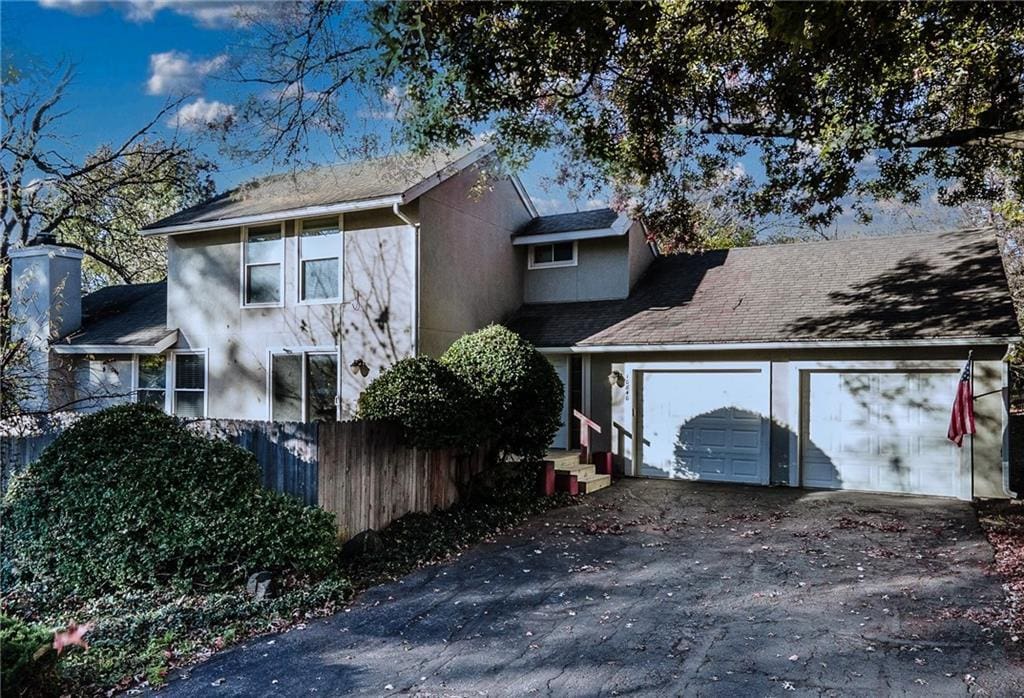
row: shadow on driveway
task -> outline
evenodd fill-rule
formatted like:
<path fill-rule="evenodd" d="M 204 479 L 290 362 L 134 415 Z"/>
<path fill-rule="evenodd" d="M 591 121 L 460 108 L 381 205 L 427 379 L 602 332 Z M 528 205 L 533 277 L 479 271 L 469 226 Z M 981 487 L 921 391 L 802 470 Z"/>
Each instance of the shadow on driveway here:
<path fill-rule="evenodd" d="M 998 581 L 984 573 L 993 556 L 968 504 L 951 500 L 628 479 L 587 499 L 583 505 L 550 512 L 445 564 L 430 567 L 362 594 L 347 611 L 282 635 L 260 637 L 171 679 L 166 696 L 270 696 L 410 694 L 424 696 L 506 695 L 869 696 L 1021 695 L 1024 691 L 1024 667 L 1003 651 L 1003 638 L 965 617 L 1003 599 Z"/>

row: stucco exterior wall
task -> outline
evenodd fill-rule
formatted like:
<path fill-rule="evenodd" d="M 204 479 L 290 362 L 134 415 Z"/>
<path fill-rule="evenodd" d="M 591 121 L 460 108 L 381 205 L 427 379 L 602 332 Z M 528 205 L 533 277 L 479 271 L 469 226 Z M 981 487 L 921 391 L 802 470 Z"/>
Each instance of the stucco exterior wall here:
<path fill-rule="evenodd" d="M 643 226 L 638 222 L 633 222 L 627 234 L 629 247 L 628 254 L 629 288 L 632 289 L 654 259 L 654 254 L 646 238 Z"/>
<path fill-rule="evenodd" d="M 343 417 L 353 414 L 355 401 L 366 384 L 394 361 L 412 354 L 414 251 L 414 231 L 387 210 L 346 214 L 344 219 L 341 302 L 307 305 L 298 303 L 297 239 L 293 220 L 285 225 L 284 266 L 284 294 L 282 308 L 241 308 L 241 232 L 238 228 L 169 237 L 168 246 L 168 326 L 180 329 L 179 349 L 208 349 L 208 415 L 216 418 L 268 419 L 267 386 L 270 349 L 340 347 L 340 392 Z M 371 368 L 367 377 L 353 375 L 346 367 L 359 358 Z"/>
<path fill-rule="evenodd" d="M 603 353 L 590 355 L 591 397 L 588 414 L 603 427 L 603 434 L 593 436 L 593 449 L 612 451 L 627 474 L 631 473 L 634 420 L 631 398 L 634 377 L 627 372 L 627 364 L 646 362 L 769 362 L 771 375 L 770 416 L 772 421 L 770 439 L 771 483 L 788 484 L 793 479 L 799 482 L 798 464 L 790 462 L 801 426 L 791 418 L 801 397 L 794 389 L 794 372 L 799 370 L 798 362 L 848 362 L 897 370 L 928 365 L 945 369 L 959 369 L 965 361 L 969 347 L 912 348 L 768 350 L 756 351 Z M 1006 455 L 1006 429 L 1002 358 L 1006 347 L 975 347 L 975 411 L 977 430 L 973 448 L 974 494 L 980 497 L 1006 497 L 1003 487 Z M 611 387 L 607 378 L 613 370 L 624 373 L 624 387 Z M 963 456 L 969 465 L 970 443 L 965 441 Z"/>
<path fill-rule="evenodd" d="M 419 201 L 421 279 L 419 348 L 422 354 L 438 356 L 457 338 L 491 323 L 503 320 L 521 305 L 523 294 L 523 276 L 526 264 L 525 251 L 510 244 L 513 233 L 532 218 L 509 178 L 495 182 L 489 190 L 479 193 L 472 191 L 478 179 L 478 172 L 471 168 L 429 191 Z"/>
<path fill-rule="evenodd" d="M 632 262 L 630 258 L 629 235 L 583 240 L 578 241 L 578 263 L 573 266 L 533 269 L 526 270 L 524 298 L 527 303 L 565 302 L 624 298 L 629 294 Z M 637 267 L 640 267 L 640 259 L 638 254 Z"/>

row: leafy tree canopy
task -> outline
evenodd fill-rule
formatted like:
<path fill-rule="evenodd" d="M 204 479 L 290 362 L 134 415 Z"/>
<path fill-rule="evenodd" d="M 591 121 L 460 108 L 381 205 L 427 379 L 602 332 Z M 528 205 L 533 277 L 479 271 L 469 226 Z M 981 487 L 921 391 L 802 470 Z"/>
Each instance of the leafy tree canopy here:
<path fill-rule="evenodd" d="M 359 31 L 350 5 L 318 2 L 270 29 L 275 61 L 252 80 L 306 96 L 262 112 L 278 145 L 316 122 L 336 137 L 342 124 L 325 106 L 345 87 L 370 85 L 389 98 L 407 140 L 416 150 L 461 143 L 486 130 L 510 166 L 522 165 L 539 149 L 556 148 L 564 158 L 559 179 L 584 193 L 606 180 L 614 182 L 618 207 L 634 206 L 660 235 L 684 246 L 721 232 L 717 212 L 727 209 L 746 220 L 784 215 L 819 230 L 850 208 L 863 220 L 871 217 L 870 201 L 893 200 L 914 206 L 935 186 L 942 205 L 984 200 L 1018 212 L 1024 188 L 1024 7 L 1009 3 L 885 3 L 531 2 L 429 1 L 378 3 L 369 9 L 370 32 Z M 737 162 L 755 163 L 748 174 Z"/>

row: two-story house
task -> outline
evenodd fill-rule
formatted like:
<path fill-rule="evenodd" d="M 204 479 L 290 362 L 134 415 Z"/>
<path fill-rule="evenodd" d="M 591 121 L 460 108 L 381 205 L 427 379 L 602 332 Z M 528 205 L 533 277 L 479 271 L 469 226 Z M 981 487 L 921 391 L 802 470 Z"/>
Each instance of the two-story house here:
<path fill-rule="evenodd" d="M 146 401 L 179 415 L 281 421 L 349 418 L 364 387 L 397 359 L 420 354 L 438 356 L 459 336 L 493 322 L 505 322 L 550 357 L 565 387 L 564 425 L 551 446 L 570 449 L 578 442 L 574 408 L 602 425 L 593 447 L 614 453 L 624 475 L 953 496 L 1006 496 L 1015 483 L 1008 456 L 1006 350 L 1020 335 L 995 234 L 981 230 L 765 246 L 659 258 L 641 224 L 608 209 L 540 217 L 516 177 L 489 178 L 481 188 L 481 171 L 493 165 L 490 150 L 481 148 L 426 159 L 388 158 L 269 177 L 159 221 L 141 232 L 167 238 L 167 282 L 108 288 L 80 297 L 80 253 L 58 245 L 36 244 L 12 254 L 19 328 L 38 361 L 49 364 L 49 381 L 37 385 L 35 403 L 93 408 L 121 400 Z M 951 402 L 970 354 L 977 433 L 959 449 L 946 438 Z"/>

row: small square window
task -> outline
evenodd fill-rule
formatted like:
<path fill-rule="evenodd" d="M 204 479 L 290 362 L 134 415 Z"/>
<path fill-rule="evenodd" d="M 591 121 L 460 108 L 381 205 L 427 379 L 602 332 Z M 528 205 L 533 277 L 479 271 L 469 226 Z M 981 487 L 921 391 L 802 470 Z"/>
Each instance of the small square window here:
<path fill-rule="evenodd" d="M 531 246 L 530 261 L 530 268 L 573 266 L 577 263 L 576 255 L 577 249 L 574 241 Z"/>

